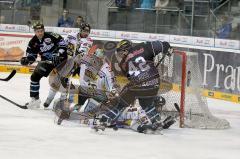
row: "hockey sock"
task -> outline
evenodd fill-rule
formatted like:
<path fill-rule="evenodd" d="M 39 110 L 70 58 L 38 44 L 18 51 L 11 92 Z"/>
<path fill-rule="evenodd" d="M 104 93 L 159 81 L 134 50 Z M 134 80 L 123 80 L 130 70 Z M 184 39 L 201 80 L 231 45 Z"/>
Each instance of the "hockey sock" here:
<path fill-rule="evenodd" d="M 30 97 L 34 97 L 35 99 L 39 99 L 39 90 L 40 86 L 39 82 L 37 82 L 31 81 L 30 86 Z"/>

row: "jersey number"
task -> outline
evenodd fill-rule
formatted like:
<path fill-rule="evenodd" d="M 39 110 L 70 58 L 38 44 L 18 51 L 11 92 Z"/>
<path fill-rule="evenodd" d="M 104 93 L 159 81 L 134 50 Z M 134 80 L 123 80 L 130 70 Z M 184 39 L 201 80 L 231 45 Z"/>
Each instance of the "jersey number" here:
<path fill-rule="evenodd" d="M 134 62 L 134 64 L 131 60 L 129 63 L 129 75 L 133 76 L 137 76 L 142 72 L 146 71 L 146 70 L 150 69 L 150 66 L 146 64 L 146 61 L 143 57 L 139 56 L 141 57 L 137 57 Z"/>

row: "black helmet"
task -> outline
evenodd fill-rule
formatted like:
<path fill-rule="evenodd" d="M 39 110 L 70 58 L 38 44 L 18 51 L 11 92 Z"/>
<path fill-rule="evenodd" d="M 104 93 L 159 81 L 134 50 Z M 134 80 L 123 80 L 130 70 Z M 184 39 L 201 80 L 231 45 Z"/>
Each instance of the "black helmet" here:
<path fill-rule="evenodd" d="M 80 29 L 81 31 L 86 29 L 87 28 L 88 28 L 90 33 L 91 27 L 88 23 L 82 23 L 80 27 Z"/>
<path fill-rule="evenodd" d="M 132 42 L 129 40 L 125 39 L 123 40 L 122 40 L 118 43 L 116 49 L 118 53 L 118 51 L 127 50 L 132 47 Z"/>
<path fill-rule="evenodd" d="M 44 29 L 44 25 L 40 22 L 35 22 L 33 25 L 33 29 L 35 30 L 40 29 Z"/>

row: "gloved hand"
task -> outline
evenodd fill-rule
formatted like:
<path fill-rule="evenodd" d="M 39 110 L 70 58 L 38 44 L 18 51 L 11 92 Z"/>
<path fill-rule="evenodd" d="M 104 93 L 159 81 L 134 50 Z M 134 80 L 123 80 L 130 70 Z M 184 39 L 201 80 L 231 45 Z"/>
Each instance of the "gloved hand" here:
<path fill-rule="evenodd" d="M 52 62 L 55 67 L 59 65 L 65 58 L 64 56 L 65 50 L 63 49 L 59 49 L 58 52 L 53 54 L 52 57 Z M 66 57 L 67 59 L 67 54 Z"/>
<path fill-rule="evenodd" d="M 163 43 L 162 41 L 163 49 L 163 54 L 168 55 L 166 56 L 171 56 L 173 52 L 173 48 L 171 47 L 169 43 L 164 41 Z"/>
<path fill-rule="evenodd" d="M 172 55 L 174 51 L 174 50 L 171 46 L 168 50 L 167 54 L 166 55 L 170 57 L 171 55 L 172 57 Z"/>
<path fill-rule="evenodd" d="M 30 64 L 30 62 L 28 58 L 26 57 L 22 57 L 20 61 L 21 65 L 26 65 Z"/>
<path fill-rule="evenodd" d="M 52 62 L 55 67 L 59 65 L 61 62 L 61 57 L 57 56 L 58 55 L 53 55 L 52 58 Z"/>

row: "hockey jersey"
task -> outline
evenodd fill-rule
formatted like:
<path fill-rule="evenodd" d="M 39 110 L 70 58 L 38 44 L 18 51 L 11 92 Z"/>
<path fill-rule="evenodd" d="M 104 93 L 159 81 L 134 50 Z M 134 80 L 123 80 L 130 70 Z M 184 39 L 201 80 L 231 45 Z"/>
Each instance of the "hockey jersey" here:
<path fill-rule="evenodd" d="M 67 44 L 68 50 L 68 54 L 71 56 L 75 56 L 77 54 L 84 53 L 82 54 L 87 54 L 90 49 L 92 46 L 93 42 L 92 38 L 89 37 L 85 38 L 81 38 L 79 33 L 74 33 L 76 34 L 70 34 L 66 37 L 65 41 Z"/>
<path fill-rule="evenodd" d="M 58 48 L 62 47 L 65 48 L 66 46 L 63 39 L 61 35 L 51 32 L 45 32 L 43 37 L 42 39 L 38 39 L 36 35 L 29 41 L 26 51 L 26 55 L 31 62 L 34 62 L 37 58 L 39 54 L 40 56 L 42 61 L 49 60 L 53 59 L 52 58 L 53 52 L 54 51 Z"/>
<path fill-rule="evenodd" d="M 97 89 L 106 91 L 110 92 L 114 90 L 114 85 L 113 83 L 114 79 L 114 75 L 109 64 L 104 60 L 99 58 L 94 55 L 88 56 L 89 55 L 85 55 L 82 59 L 80 65 L 80 86 L 85 87 L 94 87 Z"/>
<path fill-rule="evenodd" d="M 163 46 L 161 41 L 152 41 L 154 42 L 149 42 L 141 43 L 137 45 L 130 49 L 128 55 L 124 58 L 121 61 L 119 65 L 122 71 L 129 80 L 133 83 L 140 83 L 141 86 L 150 86 L 158 84 L 157 78 L 158 79 L 159 78 L 159 74 L 157 69 L 154 64 L 154 57 L 164 51 L 164 46 Z"/>
<path fill-rule="evenodd" d="M 135 104 L 134 106 L 130 106 L 128 107 L 122 112 L 117 121 L 117 126 L 120 127 L 125 128 L 129 128 L 134 130 L 137 131 L 138 126 L 144 124 L 151 124 L 151 122 L 149 118 L 147 116 L 145 111 L 139 106 Z"/>

